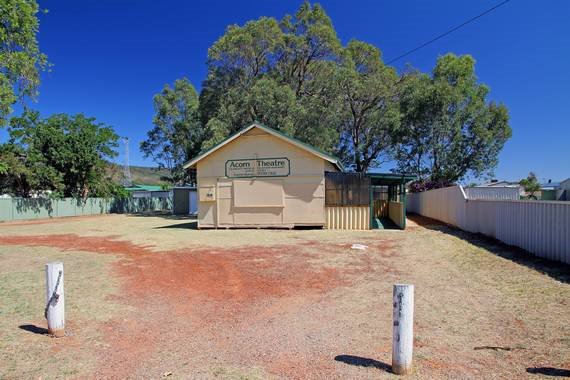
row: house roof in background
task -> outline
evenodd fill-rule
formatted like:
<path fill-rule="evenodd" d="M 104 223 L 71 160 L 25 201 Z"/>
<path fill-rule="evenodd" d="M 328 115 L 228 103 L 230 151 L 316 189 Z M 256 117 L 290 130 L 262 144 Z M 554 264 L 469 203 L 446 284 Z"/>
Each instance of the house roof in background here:
<path fill-rule="evenodd" d="M 556 189 L 560 187 L 560 182 L 548 182 L 544 183 L 540 183 L 540 188 L 544 190 L 552 190 Z"/>
<path fill-rule="evenodd" d="M 500 181 L 490 182 L 479 185 L 476 187 L 518 187 L 521 185 L 517 182 L 511 181 L 502 180 Z"/>
<path fill-rule="evenodd" d="M 153 185 L 143 185 L 133 184 L 133 185 L 129 187 L 125 187 L 125 190 L 130 191 L 161 191 L 163 190 L 161 186 Z"/>

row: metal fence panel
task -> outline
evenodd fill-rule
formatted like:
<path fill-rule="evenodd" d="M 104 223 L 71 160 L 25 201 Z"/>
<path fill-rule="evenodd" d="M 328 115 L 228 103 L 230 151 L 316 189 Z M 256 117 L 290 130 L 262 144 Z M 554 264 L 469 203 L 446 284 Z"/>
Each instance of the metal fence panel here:
<path fill-rule="evenodd" d="M 12 198 L 13 220 L 20 220 L 42 218 L 48 218 L 57 215 L 57 205 L 55 201 L 51 199 L 41 198 L 33 198 L 29 199 L 19 198 Z"/>
<path fill-rule="evenodd" d="M 0 221 L 12 220 L 13 218 L 12 199 L 10 198 L 0 198 Z"/>
<path fill-rule="evenodd" d="M 0 221 L 23 220 L 56 217 L 61 217 L 91 215 L 114 213 L 140 213 L 156 211 L 172 211 L 172 197 L 165 198 L 161 197 L 159 198 L 135 198 L 119 199 L 89 198 L 84 200 L 72 198 L 55 199 L 39 198 L 0 198 Z"/>
<path fill-rule="evenodd" d="M 60 217 L 67 216 L 76 216 L 76 200 L 74 199 L 69 198 L 65 198 L 57 201 L 58 216 Z"/>
<path fill-rule="evenodd" d="M 466 198 L 461 187 L 455 186 L 421 193 L 410 194 L 407 203 L 407 211 L 412 212 L 445 222 L 469 232 L 480 233 L 497 239 L 507 244 L 519 247 L 537 256 L 570 264 L 570 202 L 549 201 L 513 200 L 475 200 Z"/>

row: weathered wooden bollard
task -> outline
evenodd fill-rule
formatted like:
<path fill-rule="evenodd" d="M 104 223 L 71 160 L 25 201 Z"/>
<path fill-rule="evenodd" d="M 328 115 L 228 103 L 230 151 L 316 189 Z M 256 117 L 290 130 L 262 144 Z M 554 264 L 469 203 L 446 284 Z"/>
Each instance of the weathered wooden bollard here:
<path fill-rule="evenodd" d="M 412 370 L 413 338 L 413 320 L 414 298 L 414 286 L 405 284 L 395 284 L 393 288 L 393 337 L 392 360 L 392 372 L 399 375 L 411 374 Z"/>
<path fill-rule="evenodd" d="M 46 305 L 44 315 L 47 320 L 48 329 L 48 333 L 56 337 L 62 337 L 65 335 L 64 326 L 65 323 L 64 292 L 63 263 L 59 262 L 55 262 L 46 264 Z"/>

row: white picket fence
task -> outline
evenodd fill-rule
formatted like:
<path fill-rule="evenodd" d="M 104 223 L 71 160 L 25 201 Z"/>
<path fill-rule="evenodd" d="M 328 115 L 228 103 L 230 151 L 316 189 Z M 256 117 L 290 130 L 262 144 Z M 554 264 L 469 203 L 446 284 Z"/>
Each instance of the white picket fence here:
<path fill-rule="evenodd" d="M 570 202 L 554 201 L 496 200 L 468 199 L 461 185 L 419 193 L 409 194 L 407 204 L 407 212 L 411 212 L 435 219 L 457 227 L 468 232 L 479 233 L 495 238 L 507 244 L 522 248 L 540 257 L 563 262 L 570 264 Z"/>

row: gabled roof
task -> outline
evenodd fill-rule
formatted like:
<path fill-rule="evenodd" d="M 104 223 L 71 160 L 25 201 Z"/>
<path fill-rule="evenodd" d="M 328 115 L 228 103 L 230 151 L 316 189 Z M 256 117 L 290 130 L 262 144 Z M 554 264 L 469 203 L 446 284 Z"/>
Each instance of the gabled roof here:
<path fill-rule="evenodd" d="M 521 185 L 517 182 L 511 181 L 502 180 L 500 181 L 490 182 L 479 185 L 476 187 L 518 187 Z"/>
<path fill-rule="evenodd" d="M 540 188 L 544 190 L 548 190 L 548 189 L 552 190 L 557 189 L 560 187 L 561 183 L 557 182 L 546 182 L 544 183 L 540 183 Z"/>
<path fill-rule="evenodd" d="M 254 128 L 260 129 L 301 149 L 309 152 L 333 164 L 341 171 L 344 171 L 339 159 L 316 148 L 281 132 L 258 123 L 254 123 L 243 128 L 218 144 L 211 148 L 201 153 L 182 166 L 186 169 L 193 167 L 198 162 L 209 155 L 238 138 L 249 131 Z"/>

